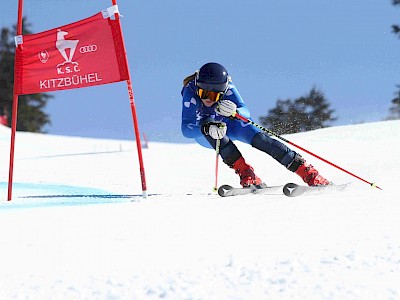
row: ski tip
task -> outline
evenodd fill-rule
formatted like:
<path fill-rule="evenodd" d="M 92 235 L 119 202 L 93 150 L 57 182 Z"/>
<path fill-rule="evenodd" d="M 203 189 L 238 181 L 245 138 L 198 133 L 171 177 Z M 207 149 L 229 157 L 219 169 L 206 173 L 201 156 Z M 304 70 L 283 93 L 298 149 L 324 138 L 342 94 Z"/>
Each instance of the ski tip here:
<path fill-rule="evenodd" d="M 233 187 L 229 185 L 221 185 L 218 189 L 218 193 L 221 197 L 225 197 L 227 192 L 230 191 Z"/>
<path fill-rule="evenodd" d="M 293 183 L 287 183 L 283 188 L 283 192 L 286 196 L 291 197 L 295 197 L 304 194 L 316 193 L 317 191 L 322 192 L 322 191 L 327 192 L 337 191 L 341 191 L 347 188 L 350 184 L 351 183 L 339 184 L 339 185 L 331 183 L 332 184 L 326 185 L 312 186 L 300 185 Z"/>
<path fill-rule="evenodd" d="M 292 193 L 297 189 L 298 185 L 294 183 L 288 183 L 286 184 L 285 184 L 283 188 L 283 192 L 286 196 L 291 197 L 295 196 L 296 195 Z"/>

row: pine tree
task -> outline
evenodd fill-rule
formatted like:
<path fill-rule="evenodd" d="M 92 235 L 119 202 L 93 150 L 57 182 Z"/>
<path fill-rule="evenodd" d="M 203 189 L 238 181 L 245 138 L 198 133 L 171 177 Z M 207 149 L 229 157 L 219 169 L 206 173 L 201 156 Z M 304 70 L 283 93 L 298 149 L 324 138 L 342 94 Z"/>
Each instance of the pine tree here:
<path fill-rule="evenodd" d="M 398 85 L 399 90 L 396 94 L 398 95 L 391 101 L 392 105 L 389 110 L 389 115 L 387 118 L 387 120 L 393 120 L 400 119 L 400 85 Z"/>
<path fill-rule="evenodd" d="M 392 25 L 392 32 L 400 38 L 400 25 Z M 400 5 L 400 0 L 392 0 L 392 4 L 395 5 L 393 6 Z"/>
<path fill-rule="evenodd" d="M 392 105 L 389 110 L 389 116 L 385 119 L 388 120 L 400 119 L 400 85 L 397 85 L 398 89 L 399 89 L 397 93 L 396 91 L 397 96 L 391 101 Z M 400 39 L 400 26 L 398 25 L 392 25 L 392 30 L 395 35 L 397 35 Z M 392 3 L 394 6 L 399 5 L 400 7 L 400 0 L 392 0 Z"/>
<path fill-rule="evenodd" d="M 0 116 L 5 116 L 10 122 L 11 111 L 11 107 L 13 99 L 13 84 L 14 76 L 13 72 L 14 68 L 14 53 L 12 48 L 9 42 L 10 30 L 7 28 L 2 28 L 0 36 Z"/>
<path fill-rule="evenodd" d="M 277 100 L 277 106 L 269 111 L 268 115 L 264 117 L 260 117 L 260 123 L 278 134 L 284 134 L 308 131 L 326 127 L 330 127 L 328 123 L 337 120 L 333 116 L 334 110 L 330 109 L 330 105 L 322 92 L 313 87 L 309 93 L 305 96 L 300 97 L 294 100 L 289 99 L 285 100 Z"/>
<path fill-rule="evenodd" d="M 268 115 L 264 117 L 260 117 L 260 124 L 264 125 L 276 133 L 281 134 L 297 132 L 301 131 L 300 121 L 299 120 L 304 118 L 301 111 L 297 110 L 299 109 L 295 107 L 295 103 L 291 99 L 283 100 L 278 99 L 276 107 L 270 110 Z"/>
<path fill-rule="evenodd" d="M 15 48 L 14 37 L 16 34 L 16 26 L 14 26 L 12 30 L 8 28 L 2 28 L 0 35 L 0 116 L 3 115 L 7 117 L 8 121 L 8 126 L 11 126 L 11 122 L 13 98 Z M 48 115 L 43 111 L 49 99 L 53 97 L 53 96 L 43 93 L 36 94 L 25 95 L 19 96 L 18 105 L 18 112 L 17 131 L 43 132 L 43 126 L 51 123 Z M 30 24 L 26 22 L 26 18 L 23 18 L 23 34 L 30 34 Z"/>

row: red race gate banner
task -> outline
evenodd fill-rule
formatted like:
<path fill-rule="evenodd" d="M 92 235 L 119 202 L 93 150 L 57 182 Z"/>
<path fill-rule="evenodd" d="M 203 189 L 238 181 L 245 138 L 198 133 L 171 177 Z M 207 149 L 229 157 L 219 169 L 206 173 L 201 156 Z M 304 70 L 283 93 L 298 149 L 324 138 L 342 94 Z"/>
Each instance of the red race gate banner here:
<path fill-rule="evenodd" d="M 43 93 L 52 91 L 79 88 L 104 84 L 121 81 L 128 80 L 129 76 L 121 29 L 117 21 L 110 19 L 108 14 L 101 12 L 93 16 L 73 23 L 36 34 L 17 36 L 15 42 L 21 46 L 16 48 L 16 81 L 14 87 L 14 93 L 20 95 L 24 94 Z"/>
<path fill-rule="evenodd" d="M 18 17 L 16 42 L 17 46 L 15 56 L 13 106 L 12 112 L 8 191 L 8 201 L 12 200 L 12 190 L 14 159 L 15 139 L 17 124 L 18 98 L 23 94 L 30 94 L 86 87 L 122 81 L 126 81 L 127 85 L 136 140 L 143 197 L 147 199 L 147 190 L 138 123 L 133 92 L 119 16 L 117 0 L 112 0 L 113 6 L 89 18 L 37 34 L 22 35 L 22 22 L 23 0 L 18 0 Z"/>

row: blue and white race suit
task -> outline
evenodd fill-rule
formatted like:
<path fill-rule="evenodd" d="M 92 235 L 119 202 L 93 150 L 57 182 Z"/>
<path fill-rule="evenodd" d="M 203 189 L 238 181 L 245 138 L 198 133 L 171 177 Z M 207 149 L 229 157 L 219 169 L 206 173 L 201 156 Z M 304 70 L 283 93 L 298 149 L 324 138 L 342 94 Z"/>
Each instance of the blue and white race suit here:
<path fill-rule="evenodd" d="M 274 139 L 265 134 L 258 128 L 248 123 L 227 117 L 222 116 L 215 112 L 216 103 L 210 107 L 205 106 L 196 92 L 196 87 L 193 79 L 181 90 L 182 98 L 182 116 L 181 129 L 184 136 L 193 139 L 202 146 L 215 149 L 217 143 L 211 137 L 202 133 L 201 128 L 203 124 L 213 121 L 221 121 L 226 123 L 227 127 L 227 132 L 225 137 L 221 140 L 220 149 L 220 153 L 225 163 L 229 165 L 233 164 L 241 155 L 232 141 L 238 140 L 251 145 L 256 148 L 270 155 L 287 168 L 289 168 L 297 154 L 281 142 Z M 229 82 L 228 89 L 223 99 L 229 100 L 233 102 L 237 105 L 237 112 L 244 117 L 251 120 L 250 113 L 243 100 L 233 83 Z"/>

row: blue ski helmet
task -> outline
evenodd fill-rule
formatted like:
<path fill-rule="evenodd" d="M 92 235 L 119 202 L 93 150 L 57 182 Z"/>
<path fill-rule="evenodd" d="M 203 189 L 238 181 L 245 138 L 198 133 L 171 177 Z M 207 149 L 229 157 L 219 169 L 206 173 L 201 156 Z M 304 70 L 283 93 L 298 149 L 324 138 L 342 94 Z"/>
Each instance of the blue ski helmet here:
<path fill-rule="evenodd" d="M 200 68 L 196 73 L 196 85 L 197 87 L 208 91 L 225 93 L 228 89 L 229 77 L 227 70 L 221 65 L 217 63 L 207 63 Z"/>

